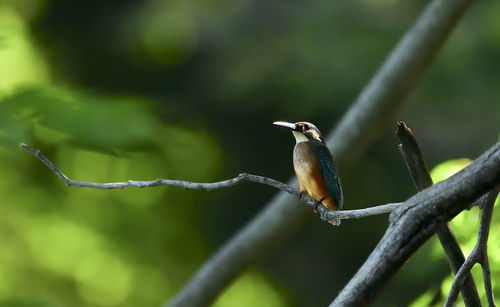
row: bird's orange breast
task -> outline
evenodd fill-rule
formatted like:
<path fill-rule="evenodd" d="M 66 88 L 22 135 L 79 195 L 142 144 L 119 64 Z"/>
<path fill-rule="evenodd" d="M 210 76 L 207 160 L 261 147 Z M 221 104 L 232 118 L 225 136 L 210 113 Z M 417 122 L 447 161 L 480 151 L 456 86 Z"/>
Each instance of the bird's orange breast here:
<path fill-rule="evenodd" d="M 308 142 L 300 142 L 295 145 L 293 156 L 293 161 L 294 169 L 298 179 L 301 192 L 305 192 L 310 196 L 318 201 L 324 198 L 322 202 L 323 206 L 336 210 L 338 207 L 328 190 L 318 164 L 318 156 L 312 149 Z"/>

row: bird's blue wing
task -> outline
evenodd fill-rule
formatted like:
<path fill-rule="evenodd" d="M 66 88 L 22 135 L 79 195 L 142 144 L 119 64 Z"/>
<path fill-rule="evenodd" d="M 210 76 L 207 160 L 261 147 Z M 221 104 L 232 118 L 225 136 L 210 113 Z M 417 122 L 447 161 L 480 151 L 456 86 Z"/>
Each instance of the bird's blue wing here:
<path fill-rule="evenodd" d="M 322 144 L 318 146 L 318 159 L 319 167 L 328 190 L 332 196 L 334 200 L 341 210 L 343 206 L 343 196 L 341 184 L 337 169 L 332 159 L 331 154 L 328 149 L 325 145 Z"/>

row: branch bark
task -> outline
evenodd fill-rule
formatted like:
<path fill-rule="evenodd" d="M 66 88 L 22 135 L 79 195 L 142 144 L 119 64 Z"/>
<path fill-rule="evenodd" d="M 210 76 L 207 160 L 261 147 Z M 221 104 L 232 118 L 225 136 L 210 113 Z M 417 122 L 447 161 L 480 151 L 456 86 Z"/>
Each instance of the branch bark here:
<path fill-rule="evenodd" d="M 221 188 L 227 188 L 245 182 L 253 182 L 271 186 L 295 196 L 300 197 L 303 202 L 310 207 L 316 206 L 316 200 L 305 194 L 301 195 L 299 191 L 284 183 L 267 177 L 243 173 L 233 178 L 221 181 L 210 183 L 201 183 L 178 180 L 162 179 L 158 179 L 150 181 L 139 181 L 129 180 L 126 182 L 102 183 L 79 181 L 69 179 L 63 172 L 58 169 L 56 165 L 38 150 L 36 150 L 21 142 L 20 147 L 27 150 L 46 165 L 50 169 L 68 186 L 72 186 L 101 189 L 122 189 L 132 187 L 142 188 L 160 186 L 162 185 L 167 186 L 181 187 L 185 189 L 202 189 L 209 191 Z M 320 215 L 323 220 L 328 221 L 335 219 L 355 219 L 392 212 L 395 208 L 399 207 L 402 203 L 391 203 L 357 210 L 334 211 L 323 206 L 317 208 Z"/>
<path fill-rule="evenodd" d="M 433 0 L 418 19 L 415 24 L 403 37 L 371 80 L 361 92 L 346 114 L 342 118 L 331 135 L 327 139 L 327 143 L 341 170 L 356 159 L 379 133 L 383 125 L 392 118 L 398 106 L 408 94 L 418 79 L 429 65 L 472 0 Z M 282 242 L 300 225 L 307 212 L 303 206 L 298 206 L 290 196 L 285 193 L 278 193 L 260 213 L 237 233 L 222 247 L 209 258 L 167 305 L 174 307 L 188 306 L 192 307 L 209 305 L 226 286 L 244 270 Z M 295 178 L 288 182 L 295 182 Z"/>
<path fill-rule="evenodd" d="M 398 122 L 396 133 L 400 141 L 399 147 L 416 188 L 420 191 L 428 187 L 433 185 L 433 181 L 428 170 L 426 163 L 420 148 L 412 132 L 404 122 Z M 449 223 L 446 223 L 438 228 L 437 235 L 444 250 L 453 273 L 456 274 L 460 267 L 464 263 L 465 258 L 457 240 Z M 465 304 L 470 307 L 475 306 L 481 306 L 481 302 L 472 275 L 468 275 L 465 280 L 464 286 L 462 289 L 462 294 Z"/>
<path fill-rule="evenodd" d="M 391 214 L 389 227 L 383 237 L 368 258 L 355 275 L 340 293 L 330 306 L 366 306 L 370 304 L 384 285 L 425 241 L 436 232 L 439 227 L 454 217 L 479 197 L 500 184 L 500 141 L 463 170 L 446 180 L 436 184 L 420 192 L 409 199 Z"/>
<path fill-rule="evenodd" d="M 210 183 L 203 183 L 178 180 L 164 179 L 158 179 L 150 181 L 141 181 L 129 180 L 125 182 L 99 183 L 93 182 L 79 181 L 70 179 L 61 171 L 45 156 L 39 151 L 32 148 L 26 144 L 22 143 L 19 146 L 27 150 L 41 161 L 50 169 L 68 186 L 73 186 L 102 189 L 122 189 L 132 187 L 136 187 L 141 188 L 158 186 L 163 185 L 168 186 L 181 187 L 185 189 L 202 189 L 207 191 L 211 191 L 217 189 L 230 187 L 245 182 L 251 182 L 263 184 L 274 187 L 278 189 L 298 197 L 300 192 L 286 184 L 276 180 L 267 177 L 245 173 L 241 173 L 237 176 L 233 178 L 221 181 Z M 316 201 L 304 194 L 304 201 L 313 207 Z"/>

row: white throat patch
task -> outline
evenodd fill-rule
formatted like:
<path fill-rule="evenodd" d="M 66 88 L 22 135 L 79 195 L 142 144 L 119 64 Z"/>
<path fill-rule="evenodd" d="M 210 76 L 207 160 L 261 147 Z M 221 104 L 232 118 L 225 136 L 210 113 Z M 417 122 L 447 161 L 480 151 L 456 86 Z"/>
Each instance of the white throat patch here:
<path fill-rule="evenodd" d="M 305 142 L 309 141 L 308 140 L 306 136 L 302 133 L 296 131 L 292 131 L 293 134 L 296 140 L 296 143 Z"/>

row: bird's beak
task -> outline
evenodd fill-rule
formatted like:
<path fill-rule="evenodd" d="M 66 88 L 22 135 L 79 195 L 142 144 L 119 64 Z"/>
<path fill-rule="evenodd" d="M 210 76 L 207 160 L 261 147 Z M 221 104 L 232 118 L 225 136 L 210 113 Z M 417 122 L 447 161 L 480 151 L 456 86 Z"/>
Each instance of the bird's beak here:
<path fill-rule="evenodd" d="M 272 124 L 283 127 L 288 128 L 294 131 L 296 129 L 296 125 L 294 123 L 290 123 L 281 121 L 274 121 L 276 122 L 272 122 L 274 123 Z"/>

